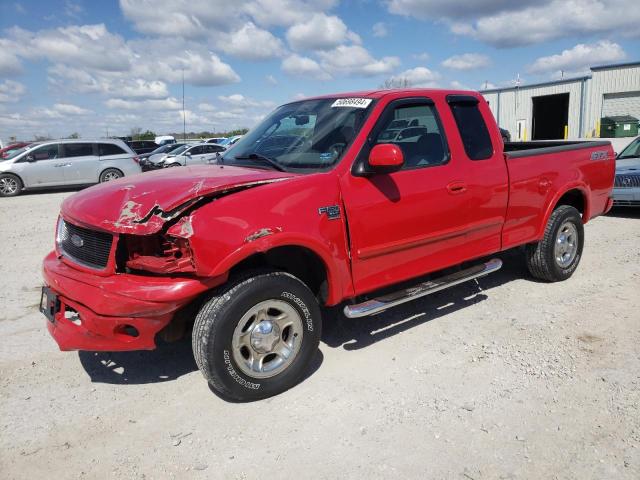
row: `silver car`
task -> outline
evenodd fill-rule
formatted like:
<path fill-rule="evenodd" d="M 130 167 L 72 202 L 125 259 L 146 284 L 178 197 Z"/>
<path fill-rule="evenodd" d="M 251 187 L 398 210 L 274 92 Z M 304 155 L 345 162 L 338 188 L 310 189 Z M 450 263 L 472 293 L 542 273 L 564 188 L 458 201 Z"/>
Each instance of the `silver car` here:
<path fill-rule="evenodd" d="M 32 144 L 15 152 L 8 158 L 0 161 L 0 197 L 15 196 L 28 189 L 91 184 L 113 180 L 125 176 L 136 174 L 141 172 L 138 158 L 133 150 L 122 141 L 117 139 L 101 139 L 97 140 L 58 140 Z"/>
<path fill-rule="evenodd" d="M 632 142 L 617 156 L 616 163 L 616 173 L 613 194 L 614 206 L 631 206 L 640 207 L 640 136 Z"/>
<path fill-rule="evenodd" d="M 203 144 L 186 145 L 170 152 L 163 159 L 158 162 L 162 167 L 187 166 L 202 164 L 215 163 L 218 154 L 226 151 L 225 147 L 216 144 L 208 143 L 201 143 Z"/>

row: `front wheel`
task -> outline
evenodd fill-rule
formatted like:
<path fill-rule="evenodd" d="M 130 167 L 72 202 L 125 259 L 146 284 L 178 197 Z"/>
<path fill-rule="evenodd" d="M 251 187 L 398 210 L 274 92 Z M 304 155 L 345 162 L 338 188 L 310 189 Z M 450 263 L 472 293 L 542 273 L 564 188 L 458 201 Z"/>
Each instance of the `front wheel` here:
<path fill-rule="evenodd" d="M 546 226 L 543 239 L 538 243 L 528 245 L 526 249 L 527 265 L 530 273 L 536 278 L 551 282 L 555 282 L 568 279 L 577 268 L 581 258 L 584 244 L 584 229 L 580 213 L 573 206 L 561 205 L 551 215 Z"/>
<path fill-rule="evenodd" d="M 10 197 L 19 195 L 22 191 L 23 185 L 21 181 L 17 176 L 10 174 L 0 174 L 0 197 Z"/>
<path fill-rule="evenodd" d="M 192 338 L 194 355 L 197 365 L 213 389 L 223 398 L 235 401 L 253 401 L 278 394 L 294 386 L 304 377 L 317 351 L 321 332 L 321 318 L 319 306 L 314 296 L 304 283 L 288 273 L 275 271 L 245 275 L 217 290 L 196 316 Z"/>

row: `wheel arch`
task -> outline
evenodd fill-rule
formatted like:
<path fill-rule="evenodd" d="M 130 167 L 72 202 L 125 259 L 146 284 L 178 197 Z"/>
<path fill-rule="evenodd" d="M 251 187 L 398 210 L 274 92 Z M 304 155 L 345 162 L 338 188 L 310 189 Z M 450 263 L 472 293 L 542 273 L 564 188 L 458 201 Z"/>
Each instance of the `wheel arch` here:
<path fill-rule="evenodd" d="M 214 274 L 226 272 L 230 274 L 245 269 L 264 267 L 276 268 L 288 272 L 300 279 L 310 288 L 321 304 L 333 305 L 342 300 L 343 292 L 341 278 L 342 273 L 329 253 L 308 242 L 298 239 L 291 241 L 282 238 L 282 242 L 254 242 L 258 245 L 247 245 L 222 261 L 216 268 Z"/>
<path fill-rule="evenodd" d="M 549 203 L 538 231 L 537 238 L 541 238 L 551 215 L 560 205 L 568 205 L 577 209 L 581 213 L 583 225 L 590 219 L 590 212 L 589 191 L 587 186 L 582 184 L 575 184 L 558 191 Z"/>

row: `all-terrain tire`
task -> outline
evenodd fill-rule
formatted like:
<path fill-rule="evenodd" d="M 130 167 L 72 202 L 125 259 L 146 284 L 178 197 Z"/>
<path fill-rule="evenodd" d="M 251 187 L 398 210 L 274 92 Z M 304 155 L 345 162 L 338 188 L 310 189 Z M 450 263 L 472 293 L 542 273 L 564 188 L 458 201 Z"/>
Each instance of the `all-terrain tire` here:
<path fill-rule="evenodd" d="M 554 210 L 547 223 L 543 238 L 540 242 L 527 245 L 526 250 L 527 267 L 532 276 L 538 279 L 550 282 L 562 281 L 568 279 L 576 270 L 580 261 L 584 244 L 584 229 L 580 213 L 573 206 L 561 205 Z M 575 248 L 571 257 L 569 263 L 565 264 L 558 260 L 556 253 L 556 245 L 560 240 L 561 229 L 574 231 L 576 236 L 574 240 Z"/>
<path fill-rule="evenodd" d="M 244 273 L 216 290 L 200 310 L 195 320 L 192 337 L 193 350 L 196 363 L 213 390 L 220 396 L 226 400 L 243 402 L 263 399 L 280 393 L 292 387 L 301 381 L 307 372 L 317 351 L 321 333 L 321 316 L 318 302 L 306 285 L 297 278 L 285 272 L 264 270 Z M 233 339 L 241 320 L 250 310 L 263 302 L 284 302 L 298 314 L 302 330 L 301 339 L 296 355 L 286 368 L 275 375 L 267 378 L 257 378 L 246 373 L 238 364 L 234 355 Z"/>
<path fill-rule="evenodd" d="M 6 173 L 4 174 L 0 174 L 0 197 L 11 197 L 16 196 L 20 194 L 23 188 L 23 184 L 20 178 L 15 175 Z"/>

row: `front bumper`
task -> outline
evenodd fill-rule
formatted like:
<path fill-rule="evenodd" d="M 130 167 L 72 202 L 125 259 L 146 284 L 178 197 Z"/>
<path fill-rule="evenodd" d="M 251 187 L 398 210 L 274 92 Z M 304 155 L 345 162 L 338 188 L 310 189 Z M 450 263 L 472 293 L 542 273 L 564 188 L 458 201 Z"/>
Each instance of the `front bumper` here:
<path fill-rule="evenodd" d="M 640 207 L 640 188 L 613 188 L 613 194 L 614 206 L 633 206 Z"/>
<path fill-rule="evenodd" d="M 117 274 L 105 277 L 77 270 L 62 262 L 52 251 L 43 261 L 43 274 L 46 285 L 58 296 L 59 308 L 53 317 L 53 321 L 47 320 L 47 328 L 62 350 L 117 351 L 155 349 L 155 335 L 170 322 L 177 310 L 188 304 L 202 293 L 226 281 L 226 277 L 199 279 L 179 277 L 166 277 Z M 74 321 L 68 317 L 67 312 L 76 312 Z"/>

